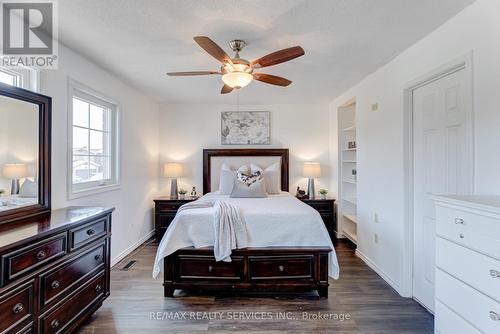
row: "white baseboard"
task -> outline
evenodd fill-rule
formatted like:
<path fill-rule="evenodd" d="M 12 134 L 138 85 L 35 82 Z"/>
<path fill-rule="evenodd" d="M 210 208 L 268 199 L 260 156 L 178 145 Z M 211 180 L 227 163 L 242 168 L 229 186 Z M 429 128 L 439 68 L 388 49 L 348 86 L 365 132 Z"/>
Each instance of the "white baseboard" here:
<path fill-rule="evenodd" d="M 404 297 L 402 293 L 400 285 L 397 283 L 392 279 L 368 257 L 356 248 L 356 255 L 362 260 L 373 270 L 382 278 L 394 289 L 402 296 Z"/>
<path fill-rule="evenodd" d="M 117 264 L 124 258 L 148 240 L 153 236 L 155 232 L 156 231 L 152 230 L 133 244 L 124 250 L 119 254 L 112 259 L 111 262 L 111 267 L 115 266 Z"/>

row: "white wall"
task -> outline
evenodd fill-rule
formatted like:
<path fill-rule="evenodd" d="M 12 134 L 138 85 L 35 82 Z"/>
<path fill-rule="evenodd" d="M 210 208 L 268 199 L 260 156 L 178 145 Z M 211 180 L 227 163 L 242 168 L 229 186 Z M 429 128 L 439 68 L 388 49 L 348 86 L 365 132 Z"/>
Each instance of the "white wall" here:
<path fill-rule="evenodd" d="M 147 235 L 152 229 L 152 198 L 158 194 L 158 104 L 136 90 L 123 83 L 102 69 L 60 44 L 59 53 L 59 70 L 44 70 L 41 79 L 42 93 L 51 96 L 53 100 L 52 119 L 52 208 L 56 209 L 72 205 L 91 205 L 116 207 L 113 217 L 112 258 L 116 258 Z M 84 84 L 120 103 L 121 107 L 121 189 L 77 199 L 71 201 L 67 200 L 66 178 L 71 172 L 67 170 L 67 135 L 68 77 Z"/>
<path fill-rule="evenodd" d="M 403 89 L 407 83 L 469 52 L 473 51 L 474 93 L 475 152 L 475 193 L 480 194 L 500 194 L 500 156 L 498 152 L 500 145 L 500 116 L 497 90 L 500 84 L 500 21 L 497 16 L 500 11 L 500 0 L 478 0 L 438 29 L 336 99 L 331 105 L 331 118 L 335 120 L 337 107 L 354 96 L 357 101 L 358 157 L 358 215 L 360 222 L 358 229 L 359 250 L 369 258 L 389 279 L 396 288 L 400 286 L 402 279 L 400 258 L 404 248 L 401 237 L 404 220 L 404 168 Z M 370 105 L 376 101 L 379 105 L 379 112 L 370 112 Z M 375 224 L 373 220 L 374 212 L 379 214 L 380 224 Z M 375 245 L 373 236 L 376 231 L 379 235 L 379 243 Z"/>
<path fill-rule="evenodd" d="M 198 193 L 202 194 L 202 149 L 207 148 L 246 148 L 250 147 L 265 148 L 288 148 L 290 156 L 290 191 L 295 192 L 296 186 L 300 185 L 302 189 L 306 188 L 307 180 L 301 177 L 302 161 L 313 161 L 320 162 L 323 172 L 322 177 L 316 181 L 316 192 L 322 187 L 329 187 L 329 124 L 328 106 L 311 104 L 297 105 L 246 105 L 240 106 L 239 110 L 265 110 L 270 111 L 271 119 L 271 145 L 245 146 L 221 145 L 221 111 L 233 111 L 237 108 L 233 105 L 180 104 L 176 105 L 163 104 L 160 108 L 160 138 L 161 162 L 174 161 L 184 162 L 187 169 L 187 176 L 179 179 L 179 186 L 190 190 L 193 185 L 197 187 Z M 161 183 L 162 193 L 169 194 L 170 181 L 163 179 Z"/>

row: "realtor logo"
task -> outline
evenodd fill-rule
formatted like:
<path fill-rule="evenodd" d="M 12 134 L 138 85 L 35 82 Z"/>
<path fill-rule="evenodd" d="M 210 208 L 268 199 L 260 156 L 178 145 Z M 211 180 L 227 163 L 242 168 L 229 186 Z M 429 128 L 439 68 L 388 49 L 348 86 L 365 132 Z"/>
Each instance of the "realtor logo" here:
<path fill-rule="evenodd" d="M 47 69 L 48 68 L 57 68 L 57 35 L 56 2 L 52 1 L 17 1 L 12 0 L 8 1 L 1 1 L 1 17 L 2 21 L 1 28 L 2 52 L 3 56 L 0 65 L 8 67 L 23 66 L 29 66 Z"/>

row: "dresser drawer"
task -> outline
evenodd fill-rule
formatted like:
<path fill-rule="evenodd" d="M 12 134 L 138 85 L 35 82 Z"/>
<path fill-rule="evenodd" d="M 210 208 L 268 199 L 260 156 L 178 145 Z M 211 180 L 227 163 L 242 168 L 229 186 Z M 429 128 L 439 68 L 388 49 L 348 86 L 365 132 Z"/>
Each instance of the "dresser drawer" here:
<path fill-rule="evenodd" d="M 250 280 L 273 280 L 280 279 L 278 280 L 293 279 L 313 279 L 314 255 L 306 255 L 304 256 L 277 256 L 273 258 L 267 257 L 249 256 L 249 270 Z"/>
<path fill-rule="evenodd" d="M 500 333 L 500 303 L 499 303 L 467 285 L 439 269 L 436 269 L 436 298 L 441 302 L 481 331 L 485 333 Z"/>
<path fill-rule="evenodd" d="M 156 216 L 157 222 L 157 227 L 164 228 L 168 228 L 168 227 L 175 217 L 175 214 L 159 214 Z"/>
<path fill-rule="evenodd" d="M 33 320 L 34 302 L 34 290 L 33 281 L 14 289 L 0 300 L 0 333 L 4 333 L 22 324 Z M 16 330 L 22 329 L 20 327 Z"/>
<path fill-rule="evenodd" d="M 326 201 L 311 201 L 306 203 L 321 213 L 328 213 L 333 214 L 333 206 L 330 202 Z"/>
<path fill-rule="evenodd" d="M 103 273 L 94 279 L 76 294 L 71 297 L 63 303 L 56 307 L 48 313 L 41 316 L 39 321 L 40 333 L 61 333 L 66 332 L 71 325 L 76 321 L 79 320 L 79 316 L 85 312 L 96 303 L 96 302 L 104 297 L 105 277 Z"/>
<path fill-rule="evenodd" d="M 500 260 L 500 220 L 493 218 L 461 210 L 438 206 L 436 212 L 436 234 L 460 244 L 479 251 L 494 257 Z"/>
<path fill-rule="evenodd" d="M 494 299 L 500 302 L 500 261 L 482 254 L 476 252 L 439 237 L 436 240 L 436 265 L 440 268 Z"/>
<path fill-rule="evenodd" d="M 54 236 L 36 244 L 11 252 L 2 256 L 2 266 L 5 271 L 5 282 L 8 282 L 49 262 L 66 254 L 66 234 L 64 233 Z"/>
<path fill-rule="evenodd" d="M 88 224 L 74 229 L 69 231 L 70 235 L 70 251 L 74 250 L 94 241 L 106 235 L 108 230 L 108 218 L 104 218 Z"/>
<path fill-rule="evenodd" d="M 451 310 L 446 306 L 437 300 L 435 303 L 435 331 L 442 334 L 454 333 L 467 334 L 481 334 L 481 332 L 475 328 L 466 321 Z"/>
<path fill-rule="evenodd" d="M 179 208 L 181 206 L 187 202 L 177 201 L 168 201 L 170 202 L 157 204 L 157 211 L 160 213 L 173 213 L 175 216 L 175 214 Z"/>
<path fill-rule="evenodd" d="M 179 255 L 178 278 L 187 280 L 192 279 L 223 280 L 241 280 L 243 277 L 242 267 L 243 269 L 243 257 L 231 256 L 232 262 L 216 262 L 214 256 L 193 256 Z"/>
<path fill-rule="evenodd" d="M 105 244 L 103 243 L 97 247 L 82 254 L 81 254 L 60 266 L 54 271 L 40 276 L 40 294 L 41 292 L 40 304 L 44 306 L 63 294 L 66 291 L 72 287 L 81 285 L 81 281 L 93 273 L 105 267 L 104 266 Z"/>

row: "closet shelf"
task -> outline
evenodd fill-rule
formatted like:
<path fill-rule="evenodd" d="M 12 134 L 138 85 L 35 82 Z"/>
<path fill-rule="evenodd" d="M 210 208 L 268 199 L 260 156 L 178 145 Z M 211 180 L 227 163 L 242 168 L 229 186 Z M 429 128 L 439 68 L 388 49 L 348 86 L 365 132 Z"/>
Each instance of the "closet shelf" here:
<path fill-rule="evenodd" d="M 342 232 L 344 235 L 345 236 L 351 241 L 355 244 L 357 244 L 357 235 L 353 233 L 346 230 L 342 230 L 344 231 Z"/>
<path fill-rule="evenodd" d="M 357 216 L 350 214 L 344 214 L 342 215 L 350 221 L 356 224 L 358 223 L 358 219 Z"/>
<path fill-rule="evenodd" d="M 356 126 L 355 125 L 353 126 L 347 127 L 341 130 L 344 131 L 354 131 L 356 130 Z"/>
<path fill-rule="evenodd" d="M 342 150 L 345 151 L 355 151 L 358 149 L 356 148 L 349 148 L 351 149 L 347 148 Z"/>
<path fill-rule="evenodd" d="M 355 205 L 357 205 L 357 198 L 353 197 L 344 197 L 343 200 L 347 202 L 351 203 Z"/>
<path fill-rule="evenodd" d="M 343 160 L 344 163 L 355 163 L 358 161 L 354 160 Z"/>
<path fill-rule="evenodd" d="M 353 180 L 351 180 L 345 179 L 347 180 L 343 180 L 343 182 L 353 184 L 357 184 L 357 181 Z"/>

